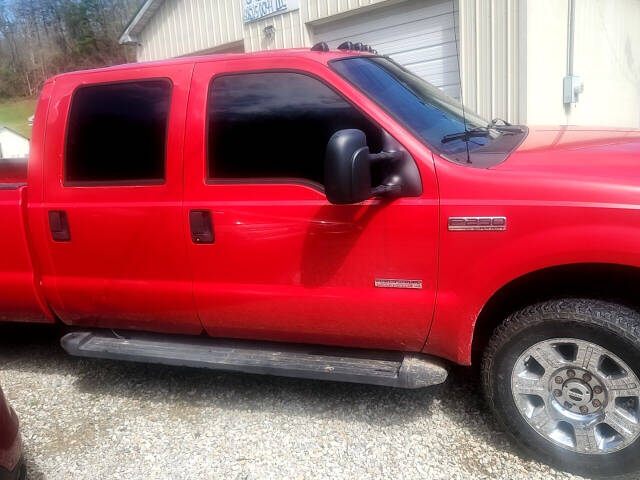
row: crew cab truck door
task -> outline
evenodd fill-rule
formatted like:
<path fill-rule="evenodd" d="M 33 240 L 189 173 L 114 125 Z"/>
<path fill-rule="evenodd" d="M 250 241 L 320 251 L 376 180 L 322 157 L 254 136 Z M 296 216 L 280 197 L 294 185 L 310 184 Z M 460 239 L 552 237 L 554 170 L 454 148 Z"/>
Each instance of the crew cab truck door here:
<path fill-rule="evenodd" d="M 323 161 L 328 140 L 338 129 L 355 128 L 363 130 L 372 152 L 381 151 L 384 133 L 373 112 L 365 113 L 342 94 L 330 81 L 341 82 L 327 67 L 316 62 L 295 58 L 296 70 L 291 69 L 292 59 L 269 58 L 196 63 L 190 96 L 185 154 L 185 199 L 183 219 L 192 228 L 186 239 L 194 277 L 194 293 L 199 315 L 208 334 L 218 336 L 408 350 L 420 350 L 427 336 L 435 297 L 437 242 L 437 194 L 431 165 L 423 166 L 426 178 L 423 197 L 394 200 L 373 199 L 354 205 L 332 205 L 324 195 Z M 393 283 L 376 283 L 376 279 L 411 279 L 415 288 L 383 288 Z"/>
<path fill-rule="evenodd" d="M 42 220 L 45 224 L 51 267 L 42 278 L 51 307 L 64 323 L 76 325 L 186 333 L 198 333 L 202 330 L 193 305 L 190 273 L 186 256 L 182 216 L 184 123 L 192 63 L 171 66 L 107 70 L 60 77 L 55 84 L 48 120 L 44 168 L 44 196 Z"/>

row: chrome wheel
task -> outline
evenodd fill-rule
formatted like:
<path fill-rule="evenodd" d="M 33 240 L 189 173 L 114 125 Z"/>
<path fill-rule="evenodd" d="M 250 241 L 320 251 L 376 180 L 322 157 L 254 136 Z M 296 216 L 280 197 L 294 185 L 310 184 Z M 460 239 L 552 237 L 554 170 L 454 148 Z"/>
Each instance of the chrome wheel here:
<path fill-rule="evenodd" d="M 640 434 L 640 381 L 627 364 L 614 354 L 601 346 L 584 340 L 569 338 L 554 338 L 537 343 L 526 350 L 516 361 L 511 377 L 511 389 L 516 406 L 529 425 L 539 434 L 556 445 L 578 453 L 593 454 L 605 454 L 620 450 L 633 443 Z"/>

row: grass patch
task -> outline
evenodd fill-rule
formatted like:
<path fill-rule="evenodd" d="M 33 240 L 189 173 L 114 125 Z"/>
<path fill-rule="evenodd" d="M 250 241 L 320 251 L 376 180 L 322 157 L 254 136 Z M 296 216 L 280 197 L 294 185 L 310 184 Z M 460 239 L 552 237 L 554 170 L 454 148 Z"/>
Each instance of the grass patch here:
<path fill-rule="evenodd" d="M 31 137 L 31 127 L 28 123 L 28 118 L 35 113 L 37 99 L 25 98 L 4 101 L 0 101 L 0 127 L 5 126 L 29 138 Z"/>

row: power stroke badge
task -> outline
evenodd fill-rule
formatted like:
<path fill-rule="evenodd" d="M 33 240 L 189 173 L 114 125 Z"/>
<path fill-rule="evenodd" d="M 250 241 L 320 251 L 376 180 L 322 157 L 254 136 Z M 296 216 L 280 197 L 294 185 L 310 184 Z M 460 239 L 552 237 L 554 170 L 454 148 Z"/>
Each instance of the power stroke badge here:
<path fill-rule="evenodd" d="M 422 289 L 422 280 L 393 279 L 375 279 L 374 283 L 375 287 L 384 288 L 391 288 L 414 289 Z"/>

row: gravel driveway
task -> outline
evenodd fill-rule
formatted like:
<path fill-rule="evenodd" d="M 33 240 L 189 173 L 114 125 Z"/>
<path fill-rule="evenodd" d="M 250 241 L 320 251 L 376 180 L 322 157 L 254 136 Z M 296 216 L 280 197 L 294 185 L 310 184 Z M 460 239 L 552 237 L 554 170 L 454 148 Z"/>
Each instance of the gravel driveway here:
<path fill-rule="evenodd" d="M 75 358 L 66 355 L 58 345 L 57 335 L 27 328 L 12 329 L 0 328 L 0 383 L 20 418 L 30 479 L 263 479 L 278 478 L 287 479 L 519 479 L 580 478 L 556 472 L 545 465 L 526 459 L 499 430 L 483 404 L 478 384 L 469 369 L 455 368 L 444 387 L 412 391 L 369 386 L 266 377 Z"/>

